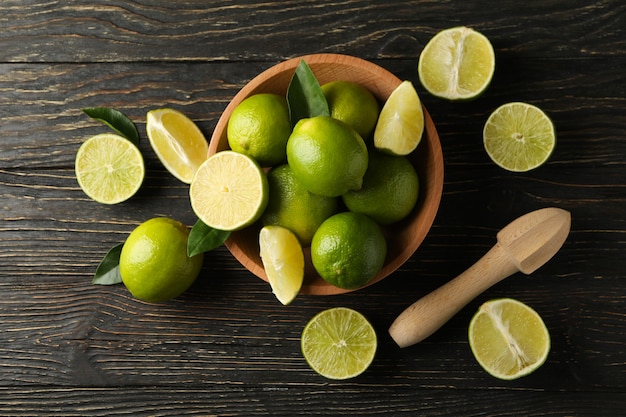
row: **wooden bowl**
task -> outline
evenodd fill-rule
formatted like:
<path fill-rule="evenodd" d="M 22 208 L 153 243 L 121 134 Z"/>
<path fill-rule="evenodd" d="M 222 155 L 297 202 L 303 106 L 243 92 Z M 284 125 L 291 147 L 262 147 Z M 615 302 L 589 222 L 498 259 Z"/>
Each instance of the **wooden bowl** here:
<path fill-rule="evenodd" d="M 301 59 L 305 60 L 321 84 L 336 80 L 344 80 L 357 82 L 369 89 L 382 104 L 396 87 L 400 84 L 401 80 L 386 70 L 370 62 L 350 56 L 331 54 L 315 54 L 290 59 L 274 66 L 258 75 L 240 90 L 226 108 L 219 120 L 210 141 L 209 155 L 229 148 L 227 137 L 227 126 L 230 115 L 238 104 L 246 98 L 256 93 L 276 93 L 284 96 L 295 70 Z M 366 285 L 371 285 L 388 276 L 410 258 L 425 238 L 434 220 L 441 199 L 443 184 L 443 157 L 438 135 L 429 113 L 424 108 L 425 126 L 424 134 L 417 149 L 408 157 L 416 168 L 420 182 L 419 199 L 412 213 L 405 219 L 392 225 L 383 227 L 383 231 L 387 239 L 388 251 L 385 263 L 378 275 Z M 268 281 L 259 254 L 258 237 L 261 225 L 257 224 L 240 231 L 233 232 L 225 244 L 232 254 L 243 266 L 263 280 Z M 310 260 L 310 252 L 305 248 L 306 265 L 305 276 L 301 294 L 328 295 L 354 291 L 339 288 L 327 283 L 316 272 Z"/>

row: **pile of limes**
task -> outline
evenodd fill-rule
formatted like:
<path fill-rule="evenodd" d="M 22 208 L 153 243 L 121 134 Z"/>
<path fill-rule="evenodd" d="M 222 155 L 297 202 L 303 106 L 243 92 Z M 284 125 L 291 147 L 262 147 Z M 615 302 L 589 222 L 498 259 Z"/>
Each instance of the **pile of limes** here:
<path fill-rule="evenodd" d="M 259 221 L 264 225 L 259 240 L 262 260 L 272 288 L 278 299 L 285 305 L 293 301 L 303 282 L 302 248 L 309 247 L 314 268 L 324 280 L 345 290 L 364 286 L 377 275 L 386 260 L 387 245 L 381 226 L 400 221 L 411 213 L 418 200 L 419 180 L 416 170 L 407 157 L 419 144 L 424 128 L 424 118 L 420 100 L 410 81 L 401 82 L 385 103 L 380 103 L 367 88 L 355 82 L 339 80 L 319 86 L 328 106 L 329 113 L 291 120 L 287 98 L 273 93 L 258 93 L 245 98 L 234 110 L 227 125 L 227 138 L 231 150 L 216 153 L 200 166 L 190 186 L 191 204 L 198 217 L 209 226 L 222 230 L 237 230 Z M 292 242 L 289 246 L 280 241 L 286 239 Z"/>

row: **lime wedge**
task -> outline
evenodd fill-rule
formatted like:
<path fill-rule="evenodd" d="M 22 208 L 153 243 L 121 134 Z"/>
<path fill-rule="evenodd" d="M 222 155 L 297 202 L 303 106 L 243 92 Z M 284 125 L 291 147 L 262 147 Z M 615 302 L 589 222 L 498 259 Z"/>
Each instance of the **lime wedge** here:
<path fill-rule="evenodd" d="M 550 348 L 550 338 L 548 330 L 538 313 L 528 306 L 516 300 L 507 298 L 492 300 L 484 303 L 473 317 L 469 326 L 469 343 L 472 351 L 477 361 L 488 373 L 497 378 L 507 380 L 515 379 L 530 374 L 538 368 L 546 361 Z"/>
<path fill-rule="evenodd" d="M 489 40 L 482 34 L 470 28 L 464 27 L 455 27 L 438 32 L 426 45 L 420 55 L 418 63 L 418 73 L 420 81 L 426 90 L 435 96 L 451 100 L 465 100 L 474 98 L 481 94 L 488 86 L 491 81 L 495 68 L 495 56 L 493 48 Z"/>
<path fill-rule="evenodd" d="M 556 133 L 552 122 L 544 112 L 533 105 L 517 102 L 513 102 L 501 106 L 492 113 L 484 126 L 483 135 L 484 146 L 488 155 L 499 166 L 509 171 L 522 172 L 531 170 L 545 163 L 551 155 L 556 145 Z"/>
<path fill-rule="evenodd" d="M 364 316 L 358 312 L 348 308 L 339 307 L 326 310 L 319 313 L 308 322 L 303 331 L 301 341 L 301 348 L 305 359 L 312 369 L 326 378 L 338 380 L 353 378 L 365 371 L 373 361 L 377 346 L 377 337 L 374 329 Z"/>
<path fill-rule="evenodd" d="M 190 186 L 190 201 L 195 214 L 207 225 L 215 229 L 226 231 L 238 230 L 253 223 L 261 216 L 268 202 L 268 182 L 265 174 L 257 162 L 248 156 L 232 151 L 223 151 L 215 154 L 207 159 L 197 170 Z"/>
<path fill-rule="evenodd" d="M 424 116 L 421 102 L 413 85 L 410 81 L 403 81 L 390 95 L 383 106 L 376 125 L 374 135 L 374 144 L 376 148 L 388 153 L 402 156 L 410 154 L 420 143 L 424 128 Z"/>
<path fill-rule="evenodd" d="M 284 227 L 276 225 L 270 225 L 262 228 L 259 236 L 260 254 L 264 268 L 268 278 L 269 283 L 276 298 L 284 305 L 290 304 L 298 294 L 302 285 L 304 276 L 304 254 L 300 243 L 295 234 L 288 229 Z"/>
<path fill-rule="evenodd" d="M 140 150 L 129 140 L 115 134 L 107 133 L 91 137 L 83 143 L 76 154 L 75 163 L 75 171 L 78 184 L 88 197 L 96 201 L 105 204 L 116 204 L 128 199 L 136 193 L 142 184 L 145 174 L 144 162 Z"/>
<path fill-rule="evenodd" d="M 208 144 L 204 136 L 195 123 L 182 113 L 176 110 L 166 108 L 148 111 L 146 129 L 151 146 L 162 163 L 169 172 L 182 182 L 189 184 L 200 165 L 207 159 L 208 151 Z"/>

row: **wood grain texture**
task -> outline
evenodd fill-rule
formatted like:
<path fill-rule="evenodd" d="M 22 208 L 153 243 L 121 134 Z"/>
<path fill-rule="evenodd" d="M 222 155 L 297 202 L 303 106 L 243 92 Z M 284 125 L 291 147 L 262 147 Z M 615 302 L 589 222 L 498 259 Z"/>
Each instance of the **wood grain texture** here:
<path fill-rule="evenodd" d="M 626 4 L 620 0 L 531 2 L 471 0 L 374 2 L 352 0 L 328 3 L 309 1 L 261 2 L 244 1 L 80 0 L 60 1 L 2 0 L 0 10 L 0 415 L 31 416 L 309 415 L 554 416 L 621 416 L 626 405 L 626 220 L 626 42 Z M 191 225 L 195 219 L 188 200 L 188 188 L 166 172 L 151 149 L 145 134 L 145 112 L 158 107 L 176 107 L 195 121 L 208 138 L 230 99 L 255 75 L 286 58 L 318 52 L 344 53 L 373 61 L 416 86 L 437 127 L 443 150 L 445 168 L 443 197 L 433 227 L 420 248 L 394 275 L 360 292 L 329 297 L 304 296 L 285 308 L 276 301 L 266 283 L 248 273 L 223 247 L 207 254 L 200 278 L 186 294 L 168 303 L 156 305 L 134 300 L 123 286 L 93 286 L 90 279 L 108 248 L 123 241 L 134 227 L 151 217 L 170 216 Z M 411 303 L 465 270 L 494 244 L 497 231 L 523 213 L 552 205 L 572 212 L 572 230 L 563 248 L 551 261 L 530 276 L 516 274 L 479 296 L 430 338 L 410 348 L 398 349 L 386 331 L 395 317 Z M 547 364 L 530 376 L 511 382 L 495 380 L 482 370 L 471 355 L 466 336 L 468 322 L 481 303 L 495 297 L 512 297 L 529 304 L 543 316 L 553 339 Z M 82 113 L 82 107 L 107 106 L 123 110 L 138 126 L 147 169 L 146 181 L 138 195 L 118 206 L 103 206 L 89 200 L 76 184 L 73 167 L 75 153 L 84 139 L 107 129 Z M 493 41 L 498 61 L 491 88 L 472 103 L 451 103 L 431 97 L 420 87 L 416 73 L 418 53 L 436 31 L 461 23 L 479 29 Z M 299 352 L 301 328 L 317 311 L 336 306 L 352 307 L 367 315 L 379 333 L 379 350 L 370 370 L 352 381 L 336 382 L 323 379 L 310 370 Z M 527 173 L 507 173 L 491 163 L 482 146 L 482 126 L 495 107 L 508 101 L 526 101 L 544 109 L 557 128 L 557 149 L 547 165 Z"/>
<path fill-rule="evenodd" d="M 328 4 L 306 1 L 259 2 L 249 1 L 208 3 L 202 0 L 164 1 L 75 0 L 61 4 L 56 2 L 7 0 L 0 7 L 4 30 L 0 42 L 0 62 L 34 62 L 206 61 L 279 60 L 298 54 L 349 51 L 353 54 L 366 59 L 406 56 L 408 50 L 419 51 L 434 33 L 451 25 L 462 24 L 475 27 L 494 39 L 496 47 L 503 51 L 547 58 L 579 56 L 613 56 L 623 54 L 626 48 L 623 35 L 626 12 L 626 6 L 614 2 L 592 3 L 582 0 L 568 2 L 567 7 L 557 0 L 545 1 L 540 5 L 512 0 L 499 1 L 496 8 L 489 1 L 395 2 L 345 1 Z M 508 37 L 498 38 L 500 33 L 506 33 Z"/>

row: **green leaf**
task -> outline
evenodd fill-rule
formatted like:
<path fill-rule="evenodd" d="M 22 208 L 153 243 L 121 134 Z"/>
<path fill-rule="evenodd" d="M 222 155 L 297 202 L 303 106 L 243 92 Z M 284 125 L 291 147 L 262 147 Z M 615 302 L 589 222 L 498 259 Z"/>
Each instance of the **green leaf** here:
<path fill-rule="evenodd" d="M 212 228 L 200 220 L 198 220 L 192 228 L 188 240 L 188 245 L 187 252 L 190 257 L 206 252 L 207 252 L 220 246 L 225 242 L 230 235 L 230 232 Z"/>
<path fill-rule="evenodd" d="M 303 60 L 301 60 L 293 75 L 287 91 L 287 99 L 292 127 L 301 119 L 319 116 L 330 116 L 328 104 L 318 81 L 307 63 Z"/>
<path fill-rule="evenodd" d="M 95 107 L 91 108 L 84 108 L 83 110 L 88 116 L 101 122 L 108 126 L 116 132 L 131 141 L 137 146 L 139 145 L 139 135 L 135 124 L 125 115 L 121 112 L 112 108 L 102 107 Z"/>
<path fill-rule="evenodd" d="M 123 245 L 122 243 L 111 248 L 100 263 L 96 270 L 92 283 L 98 285 L 114 285 L 122 282 L 121 276 L 119 270 L 119 264 L 120 256 Z"/>

